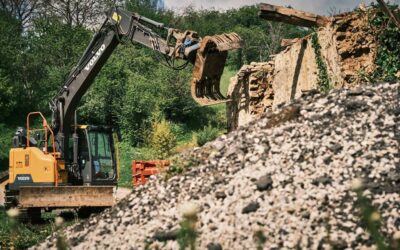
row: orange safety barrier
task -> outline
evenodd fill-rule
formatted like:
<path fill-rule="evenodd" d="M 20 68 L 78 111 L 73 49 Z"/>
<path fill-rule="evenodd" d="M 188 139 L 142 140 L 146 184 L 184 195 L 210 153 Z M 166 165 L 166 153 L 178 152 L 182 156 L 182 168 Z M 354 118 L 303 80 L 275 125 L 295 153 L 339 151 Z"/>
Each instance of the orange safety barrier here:
<path fill-rule="evenodd" d="M 170 163 L 170 161 L 164 160 L 148 160 L 150 161 L 142 160 L 133 160 L 132 163 L 132 185 L 135 186 L 142 185 L 146 183 L 148 178 L 152 175 L 159 173 L 161 169 L 162 170 L 169 167 Z"/>

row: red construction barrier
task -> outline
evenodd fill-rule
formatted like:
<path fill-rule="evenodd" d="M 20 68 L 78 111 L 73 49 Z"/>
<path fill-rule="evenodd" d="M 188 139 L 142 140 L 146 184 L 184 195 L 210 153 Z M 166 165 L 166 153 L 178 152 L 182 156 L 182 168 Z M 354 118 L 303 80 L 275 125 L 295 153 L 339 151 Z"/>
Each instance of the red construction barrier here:
<path fill-rule="evenodd" d="M 148 160 L 150 161 L 142 160 L 133 160 L 132 163 L 132 185 L 135 186 L 142 185 L 146 183 L 149 176 L 159 173 L 162 169 L 168 168 L 170 164 L 170 161 L 164 160 Z"/>

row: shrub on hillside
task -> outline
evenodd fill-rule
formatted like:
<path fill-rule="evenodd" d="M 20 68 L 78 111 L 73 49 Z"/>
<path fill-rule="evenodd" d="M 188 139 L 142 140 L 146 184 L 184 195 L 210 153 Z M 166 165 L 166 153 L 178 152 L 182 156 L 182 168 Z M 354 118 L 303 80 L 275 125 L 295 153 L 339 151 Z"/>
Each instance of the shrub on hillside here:
<path fill-rule="evenodd" d="M 158 158 L 163 159 L 164 159 L 170 156 L 174 153 L 175 146 L 177 145 L 177 141 L 176 137 L 172 132 L 170 123 L 168 122 L 164 119 L 161 120 L 161 121 L 153 123 L 152 130 L 150 137 L 150 144 L 151 146 L 157 154 Z"/>
<path fill-rule="evenodd" d="M 209 126 L 206 126 L 200 131 L 196 133 L 197 143 L 200 146 L 202 146 L 208 142 L 214 140 L 219 136 L 220 132 L 221 131 L 217 128 L 210 126 L 212 125 L 207 125 Z"/>

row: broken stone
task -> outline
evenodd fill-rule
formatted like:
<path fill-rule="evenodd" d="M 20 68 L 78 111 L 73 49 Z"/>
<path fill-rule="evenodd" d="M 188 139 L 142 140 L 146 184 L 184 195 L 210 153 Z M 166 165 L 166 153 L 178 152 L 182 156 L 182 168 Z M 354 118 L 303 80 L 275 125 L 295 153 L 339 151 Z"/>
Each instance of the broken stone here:
<path fill-rule="evenodd" d="M 163 242 L 171 240 L 176 240 L 177 238 L 178 232 L 177 230 L 174 230 L 170 231 L 156 231 L 152 238 L 155 240 Z"/>
<path fill-rule="evenodd" d="M 208 244 L 207 245 L 207 250 L 222 250 L 222 248 L 221 244 L 217 243 L 210 243 Z"/>
<path fill-rule="evenodd" d="M 242 213 L 245 214 L 252 213 L 256 211 L 260 208 L 260 206 L 258 202 L 250 202 L 249 204 L 242 209 Z"/>
<path fill-rule="evenodd" d="M 226 192 L 220 191 L 215 193 L 217 194 L 215 195 L 217 199 L 225 199 L 227 197 L 225 193 Z"/>
<path fill-rule="evenodd" d="M 261 177 L 260 177 L 256 183 L 255 182 L 258 191 L 264 191 L 272 189 L 272 185 L 273 183 L 272 179 L 270 175 L 265 175 Z"/>

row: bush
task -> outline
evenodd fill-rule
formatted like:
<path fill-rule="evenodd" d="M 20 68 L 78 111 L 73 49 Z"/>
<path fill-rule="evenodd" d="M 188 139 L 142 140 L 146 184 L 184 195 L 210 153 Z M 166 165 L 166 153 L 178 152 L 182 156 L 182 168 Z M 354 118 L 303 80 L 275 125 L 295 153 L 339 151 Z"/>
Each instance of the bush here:
<path fill-rule="evenodd" d="M 220 134 L 220 130 L 217 128 L 215 128 L 210 125 L 203 127 L 203 130 L 202 130 L 197 133 L 196 134 L 197 142 L 199 146 L 202 146 L 208 142 L 216 139 Z"/>
<path fill-rule="evenodd" d="M 154 122 L 152 128 L 152 132 L 150 136 L 150 143 L 151 147 L 156 153 L 158 157 L 157 158 L 165 159 L 166 158 L 170 156 L 174 153 L 174 149 L 177 144 L 177 140 L 175 135 L 171 132 L 171 124 L 164 119 L 162 119 L 162 120 L 158 122 Z"/>
<path fill-rule="evenodd" d="M 7 126 L 1 123 L 0 124 L 0 171 L 3 171 L 8 169 L 8 161 L 9 151 L 12 145 L 12 138 L 15 131 L 15 129 Z"/>

